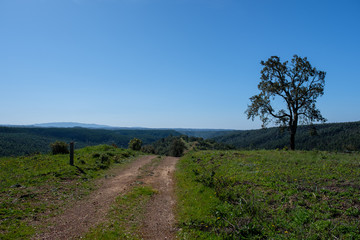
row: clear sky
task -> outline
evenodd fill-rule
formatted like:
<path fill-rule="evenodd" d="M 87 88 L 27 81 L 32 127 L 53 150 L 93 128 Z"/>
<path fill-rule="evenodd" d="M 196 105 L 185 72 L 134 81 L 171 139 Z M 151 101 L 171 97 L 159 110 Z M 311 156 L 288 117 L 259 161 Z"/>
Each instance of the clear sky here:
<path fill-rule="evenodd" d="M 261 60 L 267 60 L 270 56 L 277 55 L 283 60 L 290 60 L 294 54 L 305 57 L 317 68 L 327 72 L 325 94 L 318 101 L 318 107 L 329 122 L 360 121 L 360 115 L 360 13 L 360 1 L 304 0 L 258 0 L 48 0 L 0 0 L 0 124 L 27 124 L 51 122 L 79 122 L 123 126 L 161 127 L 248 129 L 261 128 L 261 122 L 247 120 L 245 113 L 250 97 L 258 93 L 257 86 L 260 79 Z"/>

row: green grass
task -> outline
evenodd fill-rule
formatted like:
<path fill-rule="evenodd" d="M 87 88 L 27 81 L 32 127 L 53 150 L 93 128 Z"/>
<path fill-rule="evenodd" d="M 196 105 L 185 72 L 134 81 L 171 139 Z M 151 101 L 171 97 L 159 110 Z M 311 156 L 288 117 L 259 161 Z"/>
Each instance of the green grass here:
<path fill-rule="evenodd" d="M 151 197 L 156 191 L 150 187 L 146 186 L 139 186 L 134 188 L 128 193 L 124 195 L 117 198 L 115 204 L 113 204 L 112 208 L 108 216 L 108 221 L 99 225 L 88 232 L 84 238 L 89 240 L 94 239 L 131 239 L 136 240 L 141 239 L 139 232 L 140 225 L 142 221 L 144 211 L 147 203 Z"/>
<path fill-rule="evenodd" d="M 324 152 L 308 151 L 205 151 L 189 153 L 181 159 L 178 165 L 176 174 L 178 203 L 177 209 L 179 229 L 179 238 L 184 239 L 330 239 L 360 239 L 360 154 L 339 154 Z"/>
<path fill-rule="evenodd" d="M 106 145 L 98 145 L 100 146 L 88 147 L 81 149 L 75 151 L 75 166 L 69 166 L 69 155 L 45 155 L 41 154 L 31 156 L 11 158 L 0 158 L 0 239 L 29 239 L 35 233 L 35 229 L 31 223 L 38 221 L 60 212 L 62 208 L 67 202 L 79 199 L 90 192 L 94 187 L 94 179 L 98 178 L 106 174 L 106 169 L 115 164 L 125 164 L 131 161 L 133 156 L 138 154 L 130 150 L 117 148 Z"/>

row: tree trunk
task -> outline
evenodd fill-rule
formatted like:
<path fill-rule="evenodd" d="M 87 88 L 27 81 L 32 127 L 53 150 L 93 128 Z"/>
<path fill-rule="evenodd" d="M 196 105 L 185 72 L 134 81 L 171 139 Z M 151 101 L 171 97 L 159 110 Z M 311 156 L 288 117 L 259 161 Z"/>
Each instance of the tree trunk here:
<path fill-rule="evenodd" d="M 295 137 L 297 129 L 298 119 L 296 115 L 295 118 L 292 123 L 291 121 L 290 128 L 290 148 L 291 150 L 295 150 Z"/>
<path fill-rule="evenodd" d="M 290 148 L 291 150 L 295 150 L 295 131 L 294 133 L 291 129 L 290 138 Z"/>

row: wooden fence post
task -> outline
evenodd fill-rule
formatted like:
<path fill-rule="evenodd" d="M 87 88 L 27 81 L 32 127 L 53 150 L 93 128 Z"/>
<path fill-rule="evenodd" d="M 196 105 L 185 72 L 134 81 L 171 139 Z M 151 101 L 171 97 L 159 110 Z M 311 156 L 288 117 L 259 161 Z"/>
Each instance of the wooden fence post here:
<path fill-rule="evenodd" d="M 74 142 L 70 142 L 70 165 L 73 166 L 74 166 Z"/>

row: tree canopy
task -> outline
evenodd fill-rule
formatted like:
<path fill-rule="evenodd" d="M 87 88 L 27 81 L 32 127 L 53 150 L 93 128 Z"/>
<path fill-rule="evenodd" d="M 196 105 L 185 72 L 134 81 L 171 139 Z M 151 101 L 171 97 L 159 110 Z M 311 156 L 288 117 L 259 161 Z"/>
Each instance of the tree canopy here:
<path fill-rule="evenodd" d="M 294 54 L 290 64 L 289 61 L 281 62 L 279 57 L 275 56 L 270 57 L 266 62 L 261 61 L 261 65 L 264 66 L 261 72 L 261 80 L 258 86 L 260 93 L 251 97 L 251 103 L 246 111 L 248 119 L 253 119 L 259 116 L 263 124 L 263 127 L 266 127 L 268 123 L 274 120 L 276 124 L 282 127 L 288 127 L 290 134 L 290 149 L 295 150 L 295 136 L 298 124 L 303 123 L 310 124 L 314 122 L 325 122 L 326 120 L 322 115 L 316 105 L 317 97 L 324 95 L 325 78 L 326 72 L 318 70 L 310 64 L 306 57 L 302 58 Z M 277 106 L 276 102 L 276 98 L 282 99 L 286 107 L 275 110 Z"/>

